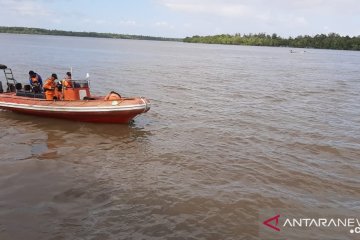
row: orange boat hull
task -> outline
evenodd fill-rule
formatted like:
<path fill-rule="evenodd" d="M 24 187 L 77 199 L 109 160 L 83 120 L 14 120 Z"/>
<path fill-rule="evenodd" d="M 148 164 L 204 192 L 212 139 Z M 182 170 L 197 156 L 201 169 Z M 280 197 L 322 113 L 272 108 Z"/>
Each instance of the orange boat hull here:
<path fill-rule="evenodd" d="M 146 99 L 141 97 L 131 98 L 123 98 L 111 101 L 111 100 L 105 101 L 103 97 L 99 97 L 92 100 L 64 101 L 50 101 L 42 99 L 18 96 L 14 93 L 4 93 L 0 95 L 0 108 L 3 109 L 15 112 L 44 117 L 64 119 L 76 121 L 100 123 L 128 123 L 138 115 L 148 111 L 150 108 L 150 102 Z"/>

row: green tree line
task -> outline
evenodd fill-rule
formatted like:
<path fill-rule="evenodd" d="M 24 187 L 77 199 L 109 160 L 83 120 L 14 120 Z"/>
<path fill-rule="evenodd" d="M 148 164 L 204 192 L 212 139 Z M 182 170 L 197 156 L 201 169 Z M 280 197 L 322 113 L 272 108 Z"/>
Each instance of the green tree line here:
<path fill-rule="evenodd" d="M 238 34 L 232 35 L 226 34 L 210 36 L 199 36 L 187 37 L 182 41 L 192 43 L 222 44 L 240 45 L 263 46 L 291 47 L 302 48 L 336 49 L 343 50 L 360 50 L 360 36 L 354 37 L 345 36 L 341 36 L 337 33 L 323 34 L 318 34 L 314 36 L 310 36 L 308 35 L 295 37 L 283 38 L 274 33 L 275 34 L 270 35 L 263 33 L 258 34 L 243 34 L 245 35 Z"/>
<path fill-rule="evenodd" d="M 135 35 L 91 32 L 81 32 L 57 30 L 51 30 L 39 28 L 15 27 L 10 27 L 0 26 L 0 33 L 28 34 L 47 35 L 72 36 L 83 37 L 109 38 L 122 39 L 150 40 L 163 41 L 181 41 L 191 43 L 223 44 L 240 45 L 263 46 L 291 47 L 302 48 L 338 49 L 341 50 L 360 50 L 360 36 L 355 37 L 341 36 L 337 33 L 319 34 L 312 36 L 307 35 L 295 37 L 283 38 L 279 36 L 275 33 L 271 35 L 263 33 L 255 34 L 233 34 L 235 35 L 226 34 L 210 36 L 199 36 L 187 37 L 183 39 L 179 38 L 169 38 L 149 36 Z"/>
<path fill-rule="evenodd" d="M 89 32 L 77 32 L 71 31 L 55 30 L 51 30 L 39 28 L 16 27 L 8 27 L 0 26 L 0 33 L 26 34 L 45 35 L 53 35 L 66 36 L 89 37 L 104 38 L 127 39 L 146 40 L 169 41 L 182 41 L 182 39 L 174 38 L 155 37 L 151 36 L 134 35 L 122 34 L 107 33 Z"/>

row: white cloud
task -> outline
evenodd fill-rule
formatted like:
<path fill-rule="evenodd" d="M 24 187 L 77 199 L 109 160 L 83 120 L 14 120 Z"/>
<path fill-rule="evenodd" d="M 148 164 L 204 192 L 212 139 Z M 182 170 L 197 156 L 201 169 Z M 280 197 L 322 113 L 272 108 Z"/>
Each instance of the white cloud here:
<path fill-rule="evenodd" d="M 89 25 L 89 24 L 98 25 L 103 25 L 101 26 L 108 25 L 113 25 L 113 24 L 110 20 L 102 19 L 94 19 L 86 17 L 86 18 L 81 19 L 81 23 Z M 122 20 L 116 23 L 118 24 L 116 25 L 121 26 L 137 26 L 137 22 L 132 20 Z"/>
<path fill-rule="evenodd" d="M 83 23 L 87 24 L 91 23 L 91 19 L 89 18 L 84 18 L 80 21 Z"/>
<path fill-rule="evenodd" d="M 170 9 L 175 11 L 179 11 L 191 13 L 201 13 L 210 14 L 228 17 L 244 16 L 248 15 L 252 13 L 252 9 L 247 6 L 248 5 L 238 3 L 234 1 L 228 2 L 230 1 L 217 1 L 219 0 L 211 1 L 207 1 L 203 0 L 193 1 L 186 0 L 182 1 L 176 0 L 161 0 L 160 3 Z"/>
<path fill-rule="evenodd" d="M 175 29 L 175 26 L 172 25 L 165 21 L 159 21 L 161 22 L 156 22 L 155 25 L 156 27 L 165 28 L 171 29 Z"/>
<path fill-rule="evenodd" d="M 337 32 L 358 35 L 358 26 L 360 23 L 360 7 L 359 0 L 252 0 L 153 0 L 182 18 L 188 32 L 203 34 L 209 34 L 216 32 L 220 29 L 225 33 L 246 32 L 275 32 L 284 36 L 288 35 L 311 34 L 325 31 L 323 25 L 327 25 L 329 30 Z"/>
<path fill-rule="evenodd" d="M 1 0 L 1 5 L 0 7 L 18 15 L 31 17 L 42 16 L 49 16 L 51 15 L 51 11 L 46 8 L 41 2 L 32 0 Z"/>
<path fill-rule="evenodd" d="M 283 36 L 305 34 L 313 34 L 331 31 L 342 34 L 359 35 L 360 15 L 360 7 L 359 0 L 229 0 L 149 0 L 152 4 L 139 4 L 135 9 L 127 8 L 129 4 L 119 4 L 124 8 L 118 8 L 108 4 L 104 5 L 102 0 L 96 0 L 85 6 L 76 0 L 0 0 L 0 25 L 11 26 L 20 26 L 64 29 L 65 30 L 110 32 L 126 32 L 153 35 L 152 34 L 174 36 L 205 35 L 219 33 L 250 33 L 265 32 L 270 33 L 275 32 Z"/>
<path fill-rule="evenodd" d="M 95 24 L 100 25 L 108 24 L 108 21 L 102 19 L 98 19 L 94 21 Z"/>
<path fill-rule="evenodd" d="M 136 26 L 137 24 L 137 22 L 133 20 L 123 20 L 119 22 L 120 25 L 125 26 Z"/>
<path fill-rule="evenodd" d="M 96 25 L 101 26 L 110 24 L 109 23 L 109 21 L 102 19 L 96 19 L 86 18 L 82 18 L 79 22 L 79 23 L 87 25 Z"/>
<path fill-rule="evenodd" d="M 300 25 L 307 25 L 308 24 L 307 20 L 303 17 L 295 17 L 294 22 Z"/>
<path fill-rule="evenodd" d="M 276 9 L 280 12 L 284 12 L 286 11 L 294 13 L 295 12 L 299 12 L 311 14 L 318 14 L 320 15 L 325 14 L 329 15 L 334 14 L 334 15 L 353 14 L 355 13 L 360 14 L 360 5 L 358 0 L 272 0 L 270 6 L 272 9 Z M 262 6 L 266 6 L 269 7 L 269 2 L 264 0 L 259 0 L 256 2 L 262 3 Z"/>
<path fill-rule="evenodd" d="M 51 22 L 57 25 L 61 24 L 63 21 L 62 19 L 58 18 L 53 18 L 52 17 Z"/>
<path fill-rule="evenodd" d="M 333 14 L 335 15 L 360 14 L 360 5 L 358 0 L 274 0 L 270 1 L 266 0 L 189 0 L 155 0 L 160 4 L 172 10 L 182 12 L 201 14 L 209 14 L 228 17 L 238 17 L 261 16 L 264 20 L 270 10 L 273 14 L 299 13 L 301 15 L 308 14 L 329 15 Z"/>

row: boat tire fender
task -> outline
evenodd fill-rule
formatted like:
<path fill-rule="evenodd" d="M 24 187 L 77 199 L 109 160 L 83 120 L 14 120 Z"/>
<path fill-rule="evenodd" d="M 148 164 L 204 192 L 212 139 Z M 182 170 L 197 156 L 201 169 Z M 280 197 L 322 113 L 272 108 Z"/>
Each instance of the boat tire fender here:
<path fill-rule="evenodd" d="M 121 95 L 118 93 L 114 91 L 111 91 L 110 93 L 106 95 L 105 100 L 119 100 L 121 99 Z"/>

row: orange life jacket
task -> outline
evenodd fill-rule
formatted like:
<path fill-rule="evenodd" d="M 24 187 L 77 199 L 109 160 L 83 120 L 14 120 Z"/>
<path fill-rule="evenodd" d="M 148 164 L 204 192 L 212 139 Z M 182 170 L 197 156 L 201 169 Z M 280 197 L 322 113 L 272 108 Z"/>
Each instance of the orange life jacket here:
<path fill-rule="evenodd" d="M 32 77 L 31 79 L 32 83 L 38 83 L 39 82 L 37 77 Z"/>
<path fill-rule="evenodd" d="M 64 79 L 63 82 L 63 87 L 64 85 L 67 89 L 68 88 L 72 87 L 72 84 L 71 79 Z"/>
<path fill-rule="evenodd" d="M 45 91 L 46 99 L 49 100 L 53 100 L 53 99 L 55 95 L 55 91 L 56 85 L 55 80 L 54 82 L 51 78 L 47 79 L 43 87 Z"/>

